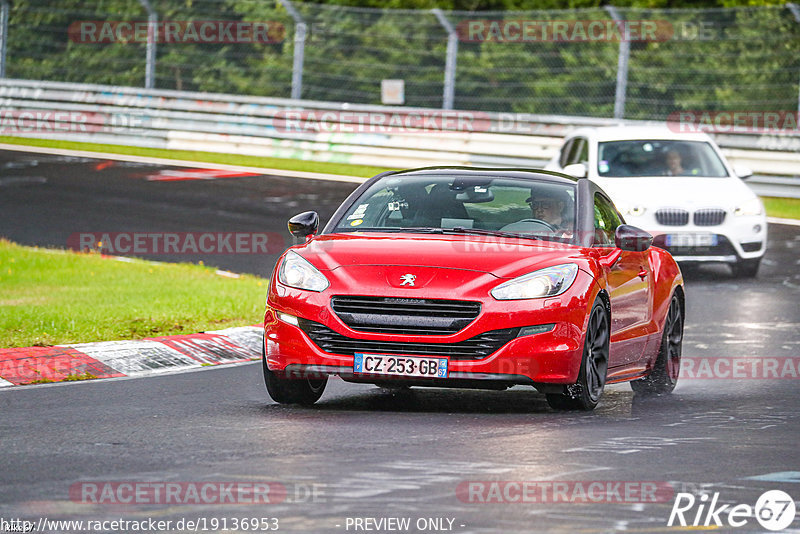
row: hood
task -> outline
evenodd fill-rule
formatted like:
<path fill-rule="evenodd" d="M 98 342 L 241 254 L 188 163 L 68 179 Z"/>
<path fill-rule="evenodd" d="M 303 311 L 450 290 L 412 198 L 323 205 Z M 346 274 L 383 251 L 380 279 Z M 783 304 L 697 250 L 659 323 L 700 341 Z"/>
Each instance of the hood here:
<path fill-rule="evenodd" d="M 608 193 L 618 207 L 641 205 L 656 207 L 685 207 L 690 208 L 717 207 L 731 209 L 743 202 L 756 197 L 747 185 L 738 178 L 715 178 L 690 176 L 684 177 L 655 176 L 651 177 L 593 178 L 592 180 Z"/>
<path fill-rule="evenodd" d="M 361 266 L 424 267 L 425 271 L 445 269 L 476 273 L 487 273 L 500 278 L 512 278 L 539 268 L 578 259 L 583 256 L 580 247 L 545 241 L 501 238 L 490 236 L 371 233 L 367 234 L 331 234 L 319 236 L 293 250 L 300 254 L 321 270 L 334 270 L 341 269 L 358 271 L 362 269 L 348 269 Z"/>

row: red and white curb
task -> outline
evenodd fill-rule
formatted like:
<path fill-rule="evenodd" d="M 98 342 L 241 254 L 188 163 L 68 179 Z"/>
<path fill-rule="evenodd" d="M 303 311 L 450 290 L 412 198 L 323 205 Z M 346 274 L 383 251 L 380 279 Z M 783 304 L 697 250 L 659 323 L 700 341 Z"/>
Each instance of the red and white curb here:
<path fill-rule="evenodd" d="M 118 341 L 37 347 L 0 349 L 0 388 L 12 386 L 98 378 L 135 377 L 226 364 L 247 362 L 260 359 L 263 330 L 260 326 L 247 326 L 194 334 L 148 338 L 140 340 Z"/>

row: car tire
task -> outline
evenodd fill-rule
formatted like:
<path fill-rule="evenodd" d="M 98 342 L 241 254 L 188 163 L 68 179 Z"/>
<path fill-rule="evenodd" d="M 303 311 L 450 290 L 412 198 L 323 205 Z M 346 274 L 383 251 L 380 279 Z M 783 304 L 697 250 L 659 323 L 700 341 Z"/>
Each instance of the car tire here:
<path fill-rule="evenodd" d="M 654 367 L 646 377 L 631 382 L 631 387 L 635 393 L 643 395 L 654 395 L 667 394 L 673 391 L 677 383 L 680 370 L 684 320 L 681 305 L 677 295 L 673 295 L 665 321 L 660 348 Z"/>
<path fill-rule="evenodd" d="M 755 278 L 760 266 L 760 258 L 757 259 L 749 259 L 745 260 L 741 259 L 736 263 L 731 265 L 731 267 L 734 277 L 739 278 Z"/>
<path fill-rule="evenodd" d="M 311 377 L 296 379 L 287 378 L 281 373 L 269 370 L 265 354 L 265 350 L 262 343 L 262 365 L 266 388 L 271 398 L 276 402 L 282 404 L 288 404 L 313 405 L 322 395 L 327 383 L 327 376 Z"/>
<path fill-rule="evenodd" d="M 547 394 L 546 399 L 551 408 L 558 410 L 577 410 L 590 411 L 596 407 L 602 395 L 606 380 L 609 357 L 610 327 L 609 315 L 603 302 L 598 298 L 593 305 L 590 315 L 584 342 L 583 355 L 577 383 L 567 387 L 566 393 L 560 394 Z"/>

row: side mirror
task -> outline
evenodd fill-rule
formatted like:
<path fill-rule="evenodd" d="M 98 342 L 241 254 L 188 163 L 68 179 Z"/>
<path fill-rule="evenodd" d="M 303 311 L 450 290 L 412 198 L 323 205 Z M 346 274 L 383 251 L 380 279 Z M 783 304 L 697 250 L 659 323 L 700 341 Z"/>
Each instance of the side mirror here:
<path fill-rule="evenodd" d="M 572 176 L 576 178 L 586 178 L 588 171 L 587 166 L 583 163 L 576 163 L 565 166 L 562 171 L 565 174 Z"/>
<path fill-rule="evenodd" d="M 293 216 L 288 222 L 288 229 L 291 234 L 296 237 L 306 237 L 314 234 L 317 232 L 319 224 L 319 218 L 317 212 L 313 211 L 309 211 Z"/>
<path fill-rule="evenodd" d="M 740 164 L 737 164 L 732 167 L 734 172 L 740 179 L 745 180 L 753 175 L 753 171 L 748 167 Z"/>
<path fill-rule="evenodd" d="M 647 250 L 651 245 L 653 240 L 653 236 L 647 232 L 637 227 L 631 225 L 623 224 L 618 227 L 615 234 L 615 244 L 617 248 L 627 251 L 639 252 Z"/>

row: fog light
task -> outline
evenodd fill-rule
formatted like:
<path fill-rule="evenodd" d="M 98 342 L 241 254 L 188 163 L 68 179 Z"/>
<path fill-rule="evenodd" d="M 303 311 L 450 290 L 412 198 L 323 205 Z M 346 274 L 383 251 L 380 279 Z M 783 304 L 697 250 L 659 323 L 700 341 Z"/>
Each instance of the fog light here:
<path fill-rule="evenodd" d="M 550 331 L 554 328 L 555 324 L 544 324 L 540 325 L 521 327 L 518 337 L 538 334 Z"/>
<path fill-rule="evenodd" d="M 285 313 L 279 312 L 277 314 L 279 320 L 294 326 L 299 326 L 299 322 L 297 317 Z"/>
<path fill-rule="evenodd" d="M 755 226 L 754 224 L 753 231 L 756 233 L 760 233 L 762 229 L 762 227 L 760 224 L 756 224 Z"/>

